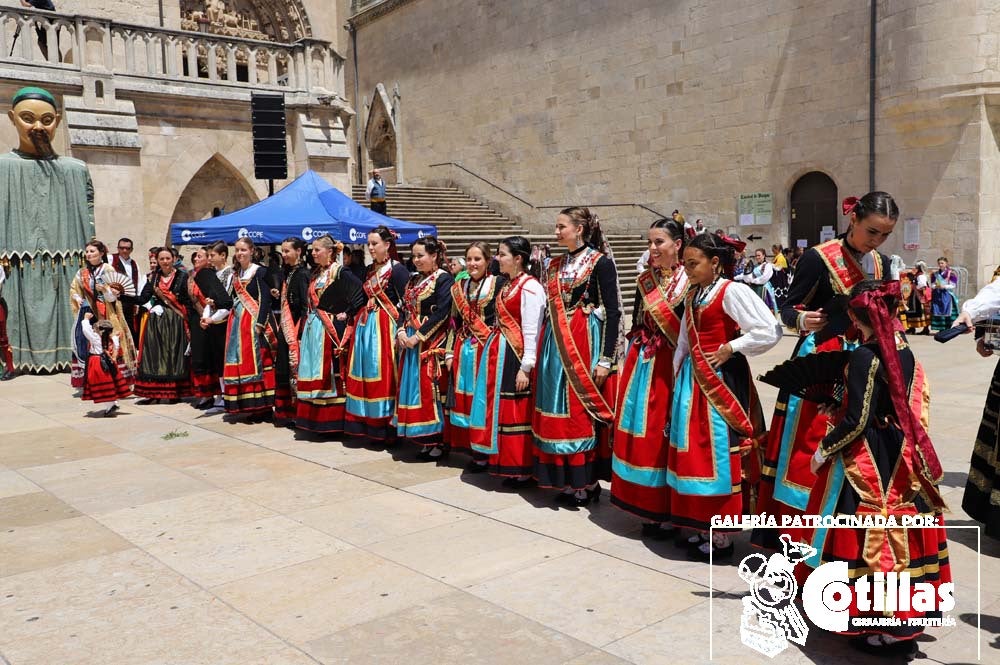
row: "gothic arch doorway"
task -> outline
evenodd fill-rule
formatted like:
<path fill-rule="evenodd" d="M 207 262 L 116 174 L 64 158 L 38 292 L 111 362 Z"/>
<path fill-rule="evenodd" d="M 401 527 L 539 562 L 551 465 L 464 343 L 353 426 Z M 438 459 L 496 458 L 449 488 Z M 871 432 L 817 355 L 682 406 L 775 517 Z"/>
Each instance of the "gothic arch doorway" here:
<path fill-rule="evenodd" d="M 823 226 L 829 226 L 837 233 L 838 219 L 838 202 L 837 187 L 834 181 L 826 174 L 818 171 L 814 171 L 805 174 L 796 181 L 791 190 L 790 201 L 789 246 L 796 247 L 802 239 L 807 242 L 808 247 L 819 243 Z"/>
<path fill-rule="evenodd" d="M 379 83 L 376 87 L 371 105 L 368 110 L 368 117 L 365 129 L 365 144 L 367 149 L 369 164 L 372 169 L 379 169 L 384 180 L 389 183 L 395 182 L 398 163 L 397 127 L 395 113 L 390 99 L 383 84 Z"/>
<path fill-rule="evenodd" d="M 171 223 L 200 220 L 211 217 L 215 207 L 228 213 L 238 210 L 257 202 L 257 198 L 246 179 L 221 155 L 215 154 L 195 173 L 185 188 L 178 200 L 171 218 Z"/>

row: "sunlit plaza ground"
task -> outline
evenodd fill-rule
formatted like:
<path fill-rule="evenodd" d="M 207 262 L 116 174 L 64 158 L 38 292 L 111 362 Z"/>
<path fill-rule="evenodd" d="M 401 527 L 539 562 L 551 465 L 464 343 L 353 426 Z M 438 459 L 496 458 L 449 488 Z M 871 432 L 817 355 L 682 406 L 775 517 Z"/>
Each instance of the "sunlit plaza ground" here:
<path fill-rule="evenodd" d="M 391 452 L 333 441 L 312 440 L 268 424 L 229 424 L 184 405 L 138 407 L 127 401 L 116 419 L 87 418 L 90 405 L 73 398 L 68 375 L 20 378 L 0 385 L 0 659 L 6 665 L 249 664 L 370 663 L 707 663 L 712 640 L 714 663 L 875 663 L 851 649 L 843 638 L 812 629 L 804 649 L 793 645 L 771 661 L 740 643 L 739 618 L 747 588 L 732 565 L 714 567 L 715 598 L 710 600 L 708 565 L 689 561 L 672 543 L 643 543 L 638 521 L 602 501 L 588 510 L 555 510 L 549 493 L 536 489 L 513 494 L 485 475 L 462 476 L 465 457 L 455 456 L 444 466 L 413 463 L 414 450 L 402 444 Z M 946 470 L 943 493 L 951 508 L 949 524 L 973 525 L 960 508 L 970 454 L 994 361 L 978 358 L 968 338 L 943 346 L 921 336 L 912 342 L 932 381 L 932 437 Z M 984 538 L 977 563 L 975 530 L 950 532 L 950 554 L 956 586 L 956 627 L 931 629 L 920 640 L 918 661 L 960 663 L 1000 660 L 1000 544 Z M 771 353 L 751 361 L 756 374 L 788 357 L 795 340 L 787 335 Z M 767 414 L 772 409 L 776 391 L 760 386 Z M 746 533 L 737 542 L 737 560 L 749 551 Z M 976 629 L 977 591 L 981 592 L 982 631 Z"/>

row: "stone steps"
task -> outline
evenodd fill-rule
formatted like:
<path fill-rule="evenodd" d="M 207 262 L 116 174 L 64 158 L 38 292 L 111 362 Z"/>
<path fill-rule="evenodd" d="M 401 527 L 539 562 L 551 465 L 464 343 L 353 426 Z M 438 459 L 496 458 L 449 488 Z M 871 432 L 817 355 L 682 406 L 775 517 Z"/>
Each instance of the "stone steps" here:
<path fill-rule="evenodd" d="M 502 238 L 514 235 L 523 235 L 534 245 L 548 244 L 554 257 L 564 252 L 555 243 L 552 233 L 530 233 L 522 226 L 457 188 L 441 187 L 387 186 L 387 214 L 409 222 L 432 224 L 438 228 L 438 235 L 447 244 L 449 256 L 460 255 L 466 246 L 475 241 L 484 241 L 493 246 Z M 637 235 L 608 235 L 618 268 L 627 328 L 631 325 L 632 299 L 636 276 L 635 263 L 646 247 L 646 242 Z M 352 197 L 359 203 L 365 206 L 365 186 L 352 187 Z"/>

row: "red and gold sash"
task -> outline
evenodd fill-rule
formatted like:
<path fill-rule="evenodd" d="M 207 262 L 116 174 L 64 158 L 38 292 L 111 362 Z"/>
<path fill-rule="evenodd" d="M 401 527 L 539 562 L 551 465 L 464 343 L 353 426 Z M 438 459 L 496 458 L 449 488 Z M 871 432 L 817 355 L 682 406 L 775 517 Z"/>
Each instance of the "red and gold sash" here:
<path fill-rule="evenodd" d="M 562 298 L 559 267 L 564 256 L 552 262 L 548 276 L 547 289 L 550 324 L 555 328 L 553 338 L 563 364 L 567 381 L 574 393 L 592 418 L 611 424 L 616 416 L 594 381 L 589 363 L 579 348 L 572 334 L 565 303 Z"/>
<path fill-rule="evenodd" d="M 451 288 L 452 295 L 455 306 L 462 320 L 463 325 L 477 338 L 480 343 L 484 342 L 491 333 L 491 329 L 480 316 L 478 307 L 473 306 L 465 291 L 466 280 L 454 282 Z"/>
<path fill-rule="evenodd" d="M 678 287 L 682 280 L 680 276 L 683 271 L 676 268 L 666 290 L 662 289 L 652 270 L 647 270 L 640 274 L 637 280 L 638 287 L 647 313 L 667 339 L 676 347 L 680 332 L 680 320 L 674 309 L 677 303 L 683 296 L 683 292 Z"/>
<path fill-rule="evenodd" d="M 259 303 L 251 296 L 239 275 L 235 275 L 233 281 L 233 286 L 234 292 L 246 311 L 250 313 L 253 321 L 256 325 L 260 310 Z M 271 327 L 270 322 L 266 320 L 264 324 L 264 329 L 263 334 L 265 341 L 272 349 L 275 348 L 276 342 L 275 334 Z M 256 271 L 252 274 L 256 276 Z"/>
<path fill-rule="evenodd" d="M 392 273 L 392 262 L 390 261 L 389 269 L 380 277 L 378 273 L 382 266 L 373 266 L 371 274 L 363 285 L 363 289 L 368 299 L 367 307 L 362 312 L 359 319 L 359 323 L 365 323 L 368 317 L 377 307 L 381 307 L 389 316 L 390 320 L 397 321 L 399 317 L 399 312 L 387 294 L 386 289 L 391 279 Z"/>
<path fill-rule="evenodd" d="M 520 320 L 511 313 L 505 302 L 509 297 L 520 297 L 524 282 L 531 278 L 527 274 L 523 273 L 518 279 L 517 289 L 514 288 L 514 282 L 508 283 L 496 299 L 497 322 L 499 330 L 515 354 L 519 361 L 523 359 L 524 343 L 524 337 Z M 504 291 L 508 292 L 505 298 Z"/>
<path fill-rule="evenodd" d="M 831 285 L 836 293 L 842 295 L 849 295 L 854 286 L 867 278 L 866 274 L 859 263 L 853 256 L 842 239 L 834 239 L 814 246 L 826 266 L 831 277 Z M 882 279 L 882 261 L 877 251 L 871 251 L 874 261 L 874 279 Z"/>
<path fill-rule="evenodd" d="M 302 269 L 296 267 L 282 285 L 280 325 L 282 333 L 289 350 L 289 364 L 294 374 L 299 364 L 300 353 L 299 334 L 301 322 L 295 322 L 290 309 L 290 305 L 288 301 L 288 286 L 290 279 L 297 269 Z"/>
<path fill-rule="evenodd" d="M 191 273 L 188 285 L 188 290 L 193 304 L 200 317 L 204 312 L 204 308 L 207 303 L 207 299 L 196 282 L 196 275 L 205 268 L 200 268 Z"/>
<path fill-rule="evenodd" d="M 343 336 L 339 335 L 334 324 L 334 318 L 330 313 L 318 308 L 320 297 L 323 293 L 315 288 L 318 278 L 311 280 L 309 288 L 309 305 L 316 313 L 333 345 L 334 357 L 340 357 L 349 348 L 354 329 L 353 325 L 348 325 L 345 329 Z M 342 267 L 334 263 L 327 274 L 327 280 L 323 289 L 329 288 L 335 280 L 339 277 Z"/>
<path fill-rule="evenodd" d="M 723 418 L 729 427 L 745 439 L 752 440 L 757 434 L 749 416 L 730 389 L 716 373 L 707 359 L 705 351 L 701 347 L 698 333 L 695 323 L 695 313 L 693 303 L 695 292 L 691 290 L 686 299 L 686 329 L 692 362 L 693 374 L 701 390 L 713 407 Z M 731 282 L 726 282 L 721 287 L 715 297 L 722 298 L 726 290 Z"/>
<path fill-rule="evenodd" d="M 168 282 L 164 287 L 160 282 L 156 283 L 156 289 L 160 297 L 164 304 L 180 316 L 183 322 L 186 337 L 190 340 L 190 332 L 186 306 L 181 303 L 171 289 L 177 279 L 178 271 L 174 270 Z"/>
<path fill-rule="evenodd" d="M 404 297 L 405 309 L 407 316 L 406 324 L 418 331 L 427 318 L 421 319 L 420 308 L 420 303 L 434 292 L 438 277 L 445 272 L 439 269 L 434 272 L 418 280 L 411 278 L 411 285 L 407 287 Z"/>

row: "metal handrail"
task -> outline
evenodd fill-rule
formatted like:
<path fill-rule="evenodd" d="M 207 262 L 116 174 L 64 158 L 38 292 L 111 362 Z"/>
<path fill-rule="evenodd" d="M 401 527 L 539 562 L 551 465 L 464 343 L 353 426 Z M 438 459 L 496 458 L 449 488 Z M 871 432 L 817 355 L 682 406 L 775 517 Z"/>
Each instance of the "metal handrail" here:
<path fill-rule="evenodd" d="M 461 164 L 456 162 L 446 162 L 442 163 L 430 164 L 429 167 L 454 166 L 460 169 L 500 191 L 533 209 L 536 209 L 536 206 L 498 185 L 474 172 L 465 167 Z"/>
<path fill-rule="evenodd" d="M 445 162 L 441 163 L 430 164 L 429 167 L 455 166 L 470 175 L 511 197 L 534 210 L 559 209 L 575 206 L 591 208 L 602 207 L 637 207 L 647 211 L 659 217 L 666 217 L 668 216 L 641 203 L 622 203 L 600 204 L 572 204 L 546 205 L 538 206 L 531 203 L 516 195 L 486 178 L 472 171 L 460 163 L 454 162 Z"/>
<path fill-rule="evenodd" d="M 611 204 L 571 204 L 575 206 L 591 208 L 602 207 L 637 207 L 647 211 L 661 218 L 668 216 L 643 204 L 637 203 L 613 203 Z M 551 205 L 537 206 L 537 209 L 563 209 L 570 206 L 563 204 Z"/>

